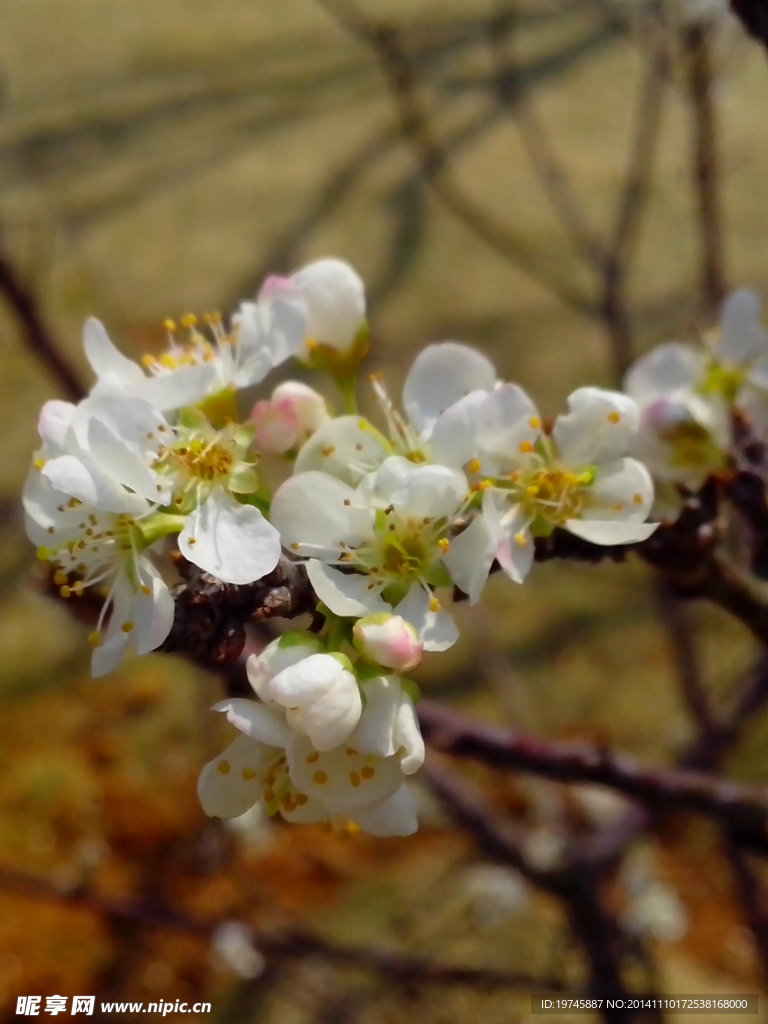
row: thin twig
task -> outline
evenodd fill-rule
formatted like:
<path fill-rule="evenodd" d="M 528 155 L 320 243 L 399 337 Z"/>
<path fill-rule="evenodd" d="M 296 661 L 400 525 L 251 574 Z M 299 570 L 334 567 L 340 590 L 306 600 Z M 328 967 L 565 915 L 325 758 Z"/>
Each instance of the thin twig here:
<path fill-rule="evenodd" d="M 45 323 L 36 301 L 29 289 L 24 284 L 5 253 L 0 252 L 0 292 L 5 298 L 20 324 L 27 346 L 47 368 L 67 398 L 73 401 L 78 401 L 85 395 L 86 391 L 77 374 L 64 357 L 51 332 Z"/>
<path fill-rule="evenodd" d="M 712 87 L 713 76 L 710 27 L 703 22 L 694 23 L 687 31 L 686 46 L 688 62 L 688 85 L 692 114 L 694 183 L 698 206 L 698 217 L 701 239 L 701 283 L 702 297 L 707 311 L 711 312 L 722 300 L 726 292 L 724 262 L 724 255 L 715 106 Z"/>

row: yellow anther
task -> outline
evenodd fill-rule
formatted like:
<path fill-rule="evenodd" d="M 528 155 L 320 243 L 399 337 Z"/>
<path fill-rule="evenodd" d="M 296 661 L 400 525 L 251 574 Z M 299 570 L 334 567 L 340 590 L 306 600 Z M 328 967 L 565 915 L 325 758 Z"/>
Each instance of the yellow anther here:
<path fill-rule="evenodd" d="M 325 785 L 328 780 L 328 776 L 326 772 L 322 771 L 316 771 L 313 776 L 313 780 L 316 784 L 321 785 Z"/>
<path fill-rule="evenodd" d="M 60 586 L 67 584 L 68 580 L 68 575 L 64 572 L 62 570 L 58 570 L 54 575 L 53 580 L 55 585 Z"/>
<path fill-rule="evenodd" d="M 639 493 L 635 493 L 633 497 L 633 502 L 638 505 L 641 505 L 643 502 L 643 498 L 641 494 Z"/>
<path fill-rule="evenodd" d="M 225 776 L 229 774 L 231 770 L 231 765 L 227 760 L 223 760 L 218 763 L 217 767 L 217 771 L 221 774 Z"/>
<path fill-rule="evenodd" d="M 539 418 L 535 416 L 529 417 L 529 425 L 532 429 L 537 430 L 541 428 L 541 422 Z"/>
<path fill-rule="evenodd" d="M 145 584 L 142 584 L 140 588 L 142 593 L 146 595 L 147 595 L 151 594 L 151 590 L 150 587 Z"/>
<path fill-rule="evenodd" d="M 515 543 L 521 547 L 525 547 L 527 544 L 527 539 L 525 535 L 521 532 L 517 532 L 514 536 Z"/>
<path fill-rule="evenodd" d="M 335 446 L 331 445 L 321 450 L 322 456 L 327 457 L 332 456 L 335 452 Z"/>
<path fill-rule="evenodd" d="M 617 512 L 622 511 L 624 507 L 623 503 L 619 502 L 618 502 L 613 505 L 613 511 Z"/>
<path fill-rule="evenodd" d="M 480 471 L 481 465 L 480 460 L 476 458 L 472 458 L 467 465 L 467 471 L 472 474 L 476 473 Z"/>
<path fill-rule="evenodd" d="M 133 621 L 127 620 L 122 623 L 121 628 L 122 632 L 127 634 L 133 631 L 134 626 Z"/>
<path fill-rule="evenodd" d="M 576 486 L 579 482 L 579 478 L 575 473 L 570 472 L 565 474 L 565 481 L 568 486 Z"/>
<path fill-rule="evenodd" d="M 358 422 L 358 427 L 361 431 L 365 431 L 367 428 L 367 421 L 364 419 L 360 419 Z"/>
<path fill-rule="evenodd" d="M 432 596 L 429 603 L 429 610 L 432 612 L 438 612 L 440 609 L 440 603 L 438 599 L 434 596 Z"/>
<path fill-rule="evenodd" d="M 372 779 L 375 774 L 375 770 L 373 767 L 366 765 L 361 770 L 361 774 L 363 779 L 368 780 Z"/>
<path fill-rule="evenodd" d="M 609 413 L 607 418 L 610 423 L 615 424 L 619 423 L 620 419 L 620 415 L 617 411 L 613 411 Z"/>
<path fill-rule="evenodd" d="M 449 550 L 450 546 L 450 542 L 448 538 L 441 538 L 438 542 L 438 546 L 444 554 Z"/>
<path fill-rule="evenodd" d="M 257 772 L 251 768 L 242 768 L 241 774 L 243 781 L 251 781 L 257 777 Z"/>
<path fill-rule="evenodd" d="M 305 340 L 305 345 L 308 351 L 312 352 L 319 347 L 319 342 L 312 338 L 307 337 Z"/>
<path fill-rule="evenodd" d="M 189 313 L 184 315 L 181 319 L 181 323 L 184 328 L 191 328 L 197 324 L 197 319 L 196 315 L 192 313 Z"/>
<path fill-rule="evenodd" d="M 152 354 L 146 354 L 141 357 L 141 363 L 144 367 L 149 368 L 153 366 L 157 363 L 157 358 Z"/>
<path fill-rule="evenodd" d="M 526 454 L 534 452 L 534 447 L 532 443 L 528 441 L 521 441 L 519 445 L 519 449 L 521 453 Z"/>
<path fill-rule="evenodd" d="M 307 755 L 306 759 L 307 763 L 311 764 L 317 762 L 320 756 L 319 752 L 313 751 Z"/>
<path fill-rule="evenodd" d="M 539 487 L 535 485 L 531 485 L 527 487 L 525 492 L 528 497 L 535 497 L 539 492 Z"/>
<path fill-rule="evenodd" d="M 188 538 L 188 540 L 189 546 L 194 546 L 196 543 L 196 538 L 192 537 Z"/>
<path fill-rule="evenodd" d="M 66 599 L 70 597 L 72 592 L 70 586 L 64 585 L 60 587 L 60 596 Z"/>
<path fill-rule="evenodd" d="M 75 595 L 79 597 L 82 596 L 84 589 L 84 584 L 80 581 L 76 581 L 73 586 L 72 589 Z"/>
<path fill-rule="evenodd" d="M 41 458 L 34 459 L 34 465 L 36 469 L 41 470 L 45 467 L 45 460 Z"/>
<path fill-rule="evenodd" d="M 162 353 L 158 361 L 165 367 L 171 369 L 176 369 L 178 365 L 177 359 L 169 353 Z"/>
<path fill-rule="evenodd" d="M 356 772 L 351 772 L 349 775 L 349 780 L 353 787 L 357 788 L 361 784 L 361 780 L 360 775 Z"/>
<path fill-rule="evenodd" d="M 176 322 L 172 319 L 168 318 L 164 320 L 164 327 L 170 332 L 176 331 Z"/>
<path fill-rule="evenodd" d="M 88 636 L 88 643 L 92 648 L 96 648 L 100 646 L 102 641 L 101 635 L 99 631 L 92 631 Z"/>
<path fill-rule="evenodd" d="M 296 802 L 298 806 L 302 806 L 306 804 L 309 799 L 307 795 L 302 793 L 298 793 L 296 797 Z"/>

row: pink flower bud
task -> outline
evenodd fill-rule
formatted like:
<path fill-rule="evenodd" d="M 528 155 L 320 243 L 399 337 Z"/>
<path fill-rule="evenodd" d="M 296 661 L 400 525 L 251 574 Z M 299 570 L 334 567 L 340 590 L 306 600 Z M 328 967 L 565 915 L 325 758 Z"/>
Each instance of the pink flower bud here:
<path fill-rule="evenodd" d="M 281 454 L 296 446 L 299 439 L 300 431 L 298 418 L 289 404 L 282 404 L 267 400 L 261 400 L 254 405 L 250 418 L 256 425 L 256 431 L 254 437 L 254 446 L 259 452 L 269 454 Z"/>
<path fill-rule="evenodd" d="M 358 620 L 353 629 L 354 647 L 366 658 L 382 666 L 399 671 L 410 671 L 420 663 L 424 647 L 413 626 L 402 618 L 388 613 L 377 613 Z"/>

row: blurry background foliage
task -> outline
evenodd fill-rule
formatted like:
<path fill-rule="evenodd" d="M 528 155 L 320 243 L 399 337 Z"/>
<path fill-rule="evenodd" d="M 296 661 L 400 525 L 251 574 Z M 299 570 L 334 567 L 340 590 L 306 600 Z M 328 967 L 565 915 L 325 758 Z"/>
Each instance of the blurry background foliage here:
<path fill-rule="evenodd" d="M 333 253 L 351 261 L 367 281 L 373 337 L 368 369 L 383 369 L 394 394 L 419 347 L 450 336 L 475 345 L 493 357 L 501 376 L 521 382 L 550 416 L 580 383 L 614 383 L 611 353 L 601 321 L 574 309 L 479 238 L 430 191 L 398 130 L 389 89 L 369 48 L 308 0 L 5 0 L 0 8 L 0 247 L 33 292 L 62 349 L 88 381 L 79 339 L 83 318 L 96 313 L 125 352 L 137 355 L 161 345 L 163 317 L 233 307 L 270 271 L 285 272 L 311 258 Z M 144 657 L 103 682 L 89 680 L 85 627 L 37 590 L 32 551 L 19 525 L 18 495 L 35 442 L 37 409 L 57 390 L 4 305 L 0 310 L 0 722 L 0 867 L 43 878 L 61 891 L 168 909 L 196 920 L 302 925 L 338 941 L 391 946 L 452 961 L 560 977 L 578 990 L 582 968 L 559 907 L 508 870 L 482 861 L 470 840 L 450 827 L 424 788 L 422 829 L 413 839 L 344 841 L 320 832 L 251 819 L 232 829 L 204 818 L 194 795 L 198 769 L 220 748 L 228 731 L 206 709 L 221 694 L 221 682 L 172 657 Z M 495 576 L 479 609 L 461 608 L 463 640 L 450 654 L 429 657 L 418 677 L 425 692 L 482 715 L 553 737 L 582 737 L 665 763 L 695 735 L 679 690 L 650 575 L 640 564 L 594 566 L 540 565 L 523 589 Z M 528 992 L 454 986 L 422 987 L 343 968 L 319 956 L 271 961 L 258 979 L 258 956 L 216 954 L 205 934 L 98 913 L 99 908 L 24 895 L 0 873 L 0 1009 L 12 1017 L 17 994 L 97 994 L 100 998 L 213 1000 L 213 1020 L 401 1022 L 417 1014 L 425 1021 L 508 1022 L 526 1014 Z M 449 153 L 453 177 L 493 221 L 509 226 L 570 288 L 596 295 L 594 280 L 551 205 L 509 104 L 500 99 L 483 0 L 370 0 L 367 11 L 401 26 L 432 128 Z M 591 0 L 529 0 L 518 8 L 513 41 L 516 85 L 532 100 L 550 145 L 567 171 L 577 209 L 598 234 L 609 233 L 627 169 L 651 40 Z M 678 816 L 651 844 L 633 849 L 615 881 L 616 913 L 654 950 L 660 987 L 677 992 L 753 991 L 763 982 L 713 827 Z M 692 119 L 683 76 L 672 55 L 647 201 L 631 261 L 628 291 L 636 352 L 708 322 L 699 289 L 699 238 L 691 166 Z M 768 292 L 766 253 L 767 78 L 764 55 L 733 26 L 713 41 L 726 281 Z M 603 792 L 514 777 L 489 791 L 500 807 L 525 812 L 543 859 L 563 828 L 608 820 L 621 801 Z M 727 707 L 752 660 L 743 630 L 708 607 L 692 609 L 702 674 L 717 707 Z M 751 721 L 731 770 L 743 778 L 766 780 L 768 720 Z"/>

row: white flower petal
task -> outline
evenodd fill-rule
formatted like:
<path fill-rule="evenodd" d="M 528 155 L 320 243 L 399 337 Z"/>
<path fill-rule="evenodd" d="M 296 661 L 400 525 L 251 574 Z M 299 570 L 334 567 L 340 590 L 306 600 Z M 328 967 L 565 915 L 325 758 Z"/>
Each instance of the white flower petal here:
<path fill-rule="evenodd" d="M 38 431 L 43 442 L 51 454 L 63 454 L 67 444 L 67 436 L 77 407 L 73 403 L 56 400 L 50 400 L 43 405 L 38 422 Z"/>
<path fill-rule="evenodd" d="M 287 708 L 299 707 L 317 700 L 332 690 L 337 684 L 343 674 L 349 675 L 337 659 L 326 653 L 314 653 L 282 669 L 261 687 L 265 695 L 264 699 L 275 701 Z"/>
<path fill-rule="evenodd" d="M 434 461 L 460 470 L 478 455 L 477 430 L 477 420 L 479 411 L 488 393 L 484 391 L 473 391 L 450 407 L 437 419 L 430 440 Z"/>
<path fill-rule="evenodd" d="M 262 773 L 278 751 L 246 736 L 238 736 L 220 755 L 205 765 L 199 777 L 197 791 L 204 813 L 210 817 L 233 818 L 245 813 L 261 798 Z"/>
<path fill-rule="evenodd" d="M 393 506 L 400 517 L 417 522 L 425 518 L 436 519 L 454 515 L 464 499 L 468 486 L 466 478 L 462 472 L 440 465 L 415 465 L 404 457 L 394 456 L 385 460 L 375 478 L 373 498 L 383 507 Z"/>
<path fill-rule="evenodd" d="M 385 458 L 392 454 L 392 448 L 381 433 L 365 420 L 358 416 L 340 416 L 321 426 L 300 449 L 294 467 L 294 475 L 313 470 L 321 471 L 351 486 L 356 486 L 364 476 L 378 469 Z"/>
<path fill-rule="evenodd" d="M 553 427 L 552 436 L 565 464 L 574 467 L 611 461 L 622 456 L 628 451 L 639 428 L 640 414 L 636 403 L 629 397 L 620 393 L 593 387 L 584 387 L 576 390 L 568 398 L 569 413 L 557 418 Z"/>
<path fill-rule="evenodd" d="M 453 341 L 428 346 L 418 354 L 405 381 L 403 392 L 403 406 L 410 421 L 424 438 L 428 439 L 439 417 L 458 401 L 472 392 L 492 390 L 496 382 L 496 371 L 492 364 L 484 355 L 469 347 Z"/>
<path fill-rule="evenodd" d="M 132 603 L 131 620 L 134 624 L 133 641 L 138 655 L 146 654 L 160 646 L 169 634 L 174 620 L 175 605 L 173 597 L 159 573 L 146 557 L 140 557 L 137 562 L 139 586 L 149 588 L 149 593 L 139 590 L 135 595 Z"/>
<path fill-rule="evenodd" d="M 409 696 L 403 692 L 403 698 L 397 711 L 395 738 L 398 750 L 402 749 L 406 752 L 400 756 L 401 768 L 404 774 L 411 775 L 423 765 L 425 757 L 425 744 L 420 729 L 415 709 Z"/>
<path fill-rule="evenodd" d="M 483 517 L 490 532 L 496 543 L 496 557 L 502 569 L 514 582 L 522 583 L 532 568 L 535 554 L 535 547 L 523 510 L 518 506 L 510 506 L 506 497 L 488 489 L 483 496 Z"/>
<path fill-rule="evenodd" d="M 495 557 L 498 539 L 492 532 L 484 516 L 476 516 L 467 528 L 451 540 L 449 549 L 442 559 L 454 583 L 469 596 L 470 602 L 474 604 L 479 600 Z"/>
<path fill-rule="evenodd" d="M 187 559 L 224 582 L 245 584 L 262 578 L 274 569 L 279 559 L 281 549 L 279 533 L 263 516 L 259 510 L 249 505 L 240 504 L 222 490 L 215 490 L 207 500 L 188 516 L 178 540 L 179 549 Z"/>
<path fill-rule="evenodd" d="M 88 449 L 99 466 L 106 469 L 113 479 L 149 501 L 155 501 L 158 497 L 158 476 L 107 427 L 103 422 L 97 419 L 91 419 L 88 424 Z"/>
<path fill-rule="evenodd" d="M 614 545 L 638 543 L 648 539 L 658 527 L 659 523 L 643 523 L 634 521 L 577 520 L 571 519 L 564 524 L 565 528 L 572 534 L 591 543 L 608 546 Z"/>
<path fill-rule="evenodd" d="M 79 458 L 73 455 L 63 455 L 48 461 L 40 472 L 48 478 L 55 489 L 75 498 L 101 511 L 120 513 L 140 513 L 147 509 L 146 500 L 139 495 L 130 493 L 116 481 L 107 475 L 96 462 L 84 455 Z"/>
<path fill-rule="evenodd" d="M 377 587 L 371 589 L 372 577 L 365 575 L 344 573 L 313 558 L 307 564 L 307 571 L 310 582 L 318 598 L 335 614 L 348 617 L 359 617 L 374 612 L 391 611 L 391 606 L 383 600 Z"/>
<path fill-rule="evenodd" d="M 330 690 L 316 700 L 301 708 L 300 713 L 304 730 L 315 748 L 320 752 L 332 750 L 345 742 L 358 724 L 362 709 L 362 702 L 358 685 L 352 673 L 345 671 Z"/>
<path fill-rule="evenodd" d="M 645 520 L 650 512 L 653 503 L 654 491 L 652 479 L 646 467 L 640 462 L 631 458 L 622 458 L 599 468 L 594 481 L 587 493 L 580 519 Z"/>
<path fill-rule="evenodd" d="M 212 390 L 217 377 L 216 365 L 212 362 L 196 366 L 184 366 L 165 374 L 143 378 L 142 382 L 131 388 L 131 393 L 145 400 L 163 413 L 201 402 Z"/>
<path fill-rule="evenodd" d="M 216 703 L 211 710 L 226 713 L 228 721 L 244 735 L 273 747 L 284 747 L 291 736 L 291 731 L 287 725 L 283 714 L 278 710 L 247 698 L 231 698 Z"/>
<path fill-rule="evenodd" d="M 346 484 L 322 472 L 311 471 L 289 478 L 280 486 L 273 499 L 270 511 L 271 521 L 280 534 L 283 545 L 299 554 L 338 557 L 341 540 L 353 548 L 361 543 L 372 530 L 373 513 L 360 509 L 356 492 Z"/>
<path fill-rule="evenodd" d="M 266 700 L 270 698 L 264 696 L 266 686 L 277 674 L 314 654 L 319 653 L 323 650 L 321 642 L 314 637 L 306 636 L 301 643 L 288 642 L 288 637 L 281 637 L 273 641 L 259 654 L 249 656 L 246 662 L 246 671 L 250 684 L 261 699 Z"/>
<path fill-rule="evenodd" d="M 636 361 L 625 376 L 624 389 L 641 407 L 660 397 L 665 397 L 677 391 L 691 391 L 700 383 L 705 371 L 704 354 L 702 350 L 691 345 L 679 342 L 671 342 L 658 346 Z"/>
<path fill-rule="evenodd" d="M 484 465 L 490 459 L 489 469 L 503 470 L 515 467 L 536 442 L 541 432 L 541 420 L 536 406 L 524 390 L 515 384 L 503 384 L 487 395 L 477 411 L 476 418 L 476 429 L 477 445 Z"/>
<path fill-rule="evenodd" d="M 436 612 L 430 609 L 431 597 L 419 584 L 415 583 L 411 587 L 407 595 L 397 606 L 396 612 L 415 628 L 427 651 L 443 651 L 451 647 L 459 637 L 458 630 L 449 612 L 441 607 Z"/>
<path fill-rule="evenodd" d="M 91 367 L 98 377 L 112 375 L 120 380 L 126 385 L 132 385 L 144 381 L 144 375 L 138 364 L 124 356 L 112 343 L 102 323 L 94 318 L 89 318 L 84 325 L 83 342 L 86 357 Z"/>
<path fill-rule="evenodd" d="M 765 354 L 768 347 L 768 333 L 760 324 L 761 301 L 757 293 L 748 289 L 742 289 L 730 294 L 723 304 L 720 319 L 720 334 L 716 347 L 717 356 L 727 362 L 742 365 L 759 356 Z"/>
<path fill-rule="evenodd" d="M 378 837 L 407 836 L 415 833 L 418 828 L 415 800 L 408 786 L 404 782 L 392 796 L 380 802 L 355 809 L 351 819 L 364 831 Z"/>
<path fill-rule="evenodd" d="M 380 758 L 356 752 L 344 745 L 325 752 L 316 751 L 309 739 L 298 733 L 294 733 L 286 748 L 286 752 L 291 780 L 299 791 L 317 799 L 328 807 L 351 814 L 353 808 L 382 800 L 396 792 L 402 783 L 402 771 L 397 757 Z"/>
<path fill-rule="evenodd" d="M 395 732 L 397 721 L 397 714 L 403 694 L 399 678 L 394 676 L 380 676 L 367 680 L 362 684 L 366 701 L 364 711 L 355 730 L 349 738 L 348 743 L 350 747 L 364 754 L 374 754 L 381 757 L 388 757 L 394 755 L 399 747 L 395 743 Z"/>

